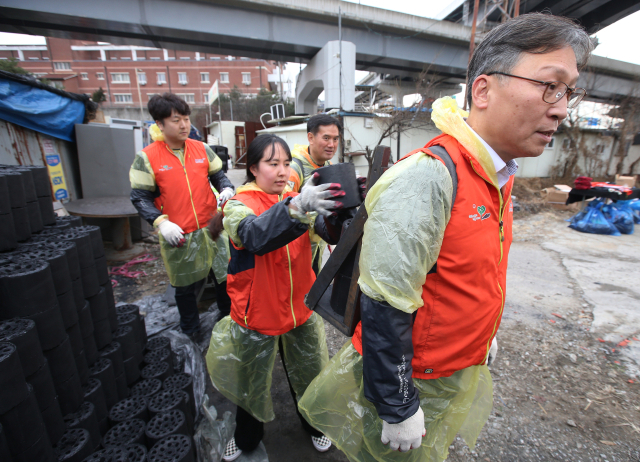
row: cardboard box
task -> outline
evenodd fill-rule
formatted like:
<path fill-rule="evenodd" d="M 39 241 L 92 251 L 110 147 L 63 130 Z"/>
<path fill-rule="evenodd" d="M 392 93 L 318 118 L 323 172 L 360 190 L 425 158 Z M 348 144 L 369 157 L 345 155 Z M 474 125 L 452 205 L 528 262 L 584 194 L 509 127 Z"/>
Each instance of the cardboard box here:
<path fill-rule="evenodd" d="M 575 204 L 565 205 L 567 199 L 571 188 L 565 185 L 557 185 L 554 187 L 546 188 L 541 191 L 544 199 L 544 203 L 549 205 L 553 207 L 560 210 L 575 210 Z"/>
<path fill-rule="evenodd" d="M 629 176 L 625 176 L 615 174 L 615 184 L 629 187 L 631 188 L 635 186 L 637 179 L 637 175 Z"/>

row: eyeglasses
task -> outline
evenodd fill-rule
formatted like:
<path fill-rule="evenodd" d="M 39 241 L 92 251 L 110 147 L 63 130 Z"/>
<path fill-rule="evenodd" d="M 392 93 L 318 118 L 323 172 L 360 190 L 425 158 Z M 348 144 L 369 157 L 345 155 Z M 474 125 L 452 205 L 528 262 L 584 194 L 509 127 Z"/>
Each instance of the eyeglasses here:
<path fill-rule="evenodd" d="M 543 101 L 549 104 L 554 104 L 561 100 L 566 95 L 568 95 L 568 108 L 575 108 L 587 94 L 586 89 L 577 87 L 573 88 L 560 81 L 542 81 L 501 72 L 493 72 L 487 73 L 488 76 L 497 74 L 526 80 L 547 86 L 542 97 Z"/>

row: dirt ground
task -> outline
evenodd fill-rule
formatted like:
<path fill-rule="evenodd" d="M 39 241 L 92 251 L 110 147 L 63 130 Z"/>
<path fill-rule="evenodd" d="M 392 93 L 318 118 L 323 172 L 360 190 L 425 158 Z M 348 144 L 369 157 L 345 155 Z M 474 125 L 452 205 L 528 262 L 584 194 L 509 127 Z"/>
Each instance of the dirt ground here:
<path fill-rule="evenodd" d="M 543 204 L 539 190 L 552 184 L 537 179 L 517 182 L 513 193 L 521 207 L 514 215 L 514 241 L 510 255 L 506 305 L 498 334 L 499 354 L 491 370 L 494 383 L 494 408 L 473 452 L 458 437 L 450 447 L 449 461 L 640 461 L 640 377 L 638 373 L 638 355 L 629 354 L 640 345 L 640 323 L 627 313 L 640 314 L 640 236 L 636 235 L 590 241 L 591 237 L 568 229 L 565 220 L 575 212 L 554 210 Z M 277 360 L 272 389 L 276 419 L 265 425 L 264 443 L 271 461 L 347 461 L 346 457 L 336 449 L 320 454 L 313 449 L 307 435 L 301 430 L 281 363 Z M 132 302 L 144 295 L 164 292 L 168 283 L 161 259 L 132 269 L 144 269 L 149 275 L 136 281 L 115 277 L 119 284 L 115 289 L 117 301 Z M 625 274 L 631 282 L 624 287 L 617 286 L 608 279 L 612 270 L 599 273 L 594 269 L 598 294 L 584 282 L 584 270 L 571 264 L 567 241 L 585 254 L 578 261 L 587 261 L 591 258 L 613 259 L 615 264 L 626 261 Z M 327 324 L 327 335 L 330 354 L 335 354 L 348 339 Z M 226 410 L 234 410 L 234 406 L 214 391 L 213 398 L 220 415 Z M 144 250 L 159 257 L 158 244 L 147 243 Z M 614 309 L 629 303 L 632 310 L 621 315 Z M 601 322 L 604 309 L 608 317 L 609 322 Z"/>

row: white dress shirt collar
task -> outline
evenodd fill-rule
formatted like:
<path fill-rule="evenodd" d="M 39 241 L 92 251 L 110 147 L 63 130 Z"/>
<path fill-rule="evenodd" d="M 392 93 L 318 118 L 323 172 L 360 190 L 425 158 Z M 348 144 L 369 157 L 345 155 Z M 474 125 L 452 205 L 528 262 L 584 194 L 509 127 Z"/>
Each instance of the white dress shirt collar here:
<path fill-rule="evenodd" d="M 469 127 L 474 134 L 481 142 L 492 158 L 497 176 L 499 187 L 502 188 L 508 181 L 510 176 L 514 174 L 518 170 L 518 165 L 515 160 L 510 160 L 507 164 L 503 160 L 489 144 L 469 126 Z"/>

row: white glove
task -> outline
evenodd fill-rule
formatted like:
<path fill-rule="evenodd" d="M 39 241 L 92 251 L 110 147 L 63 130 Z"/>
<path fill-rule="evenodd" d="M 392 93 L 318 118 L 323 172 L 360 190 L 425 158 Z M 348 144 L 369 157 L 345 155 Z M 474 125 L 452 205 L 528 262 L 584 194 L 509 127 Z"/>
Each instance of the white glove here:
<path fill-rule="evenodd" d="M 232 188 L 225 188 L 219 193 L 218 200 L 218 207 L 222 206 L 227 201 L 236 194 Z"/>
<path fill-rule="evenodd" d="M 422 438 L 427 433 L 424 424 L 424 413 L 419 406 L 418 411 L 411 417 L 402 422 L 395 424 L 390 424 L 384 421 L 381 436 L 381 440 L 384 445 L 390 443 L 391 450 L 400 450 L 400 452 L 406 452 L 411 449 L 415 449 L 421 446 Z"/>
<path fill-rule="evenodd" d="M 180 247 L 184 244 L 185 240 L 183 235 L 184 231 L 176 224 L 172 222 L 167 219 L 161 222 L 158 226 L 159 231 L 167 242 L 173 247 Z"/>
<path fill-rule="evenodd" d="M 340 185 L 336 183 L 316 185 L 317 172 L 312 179 L 303 187 L 299 195 L 295 196 L 290 204 L 301 214 L 314 211 L 325 216 L 329 216 L 332 214 L 331 210 L 342 208 L 342 202 L 327 199 L 334 197 L 338 198 L 345 195 L 344 191 L 340 191 Z"/>
<path fill-rule="evenodd" d="M 491 366 L 493 362 L 494 362 L 497 355 L 498 350 L 498 346 L 496 338 L 494 336 L 488 355 L 487 362 L 487 366 Z"/>

